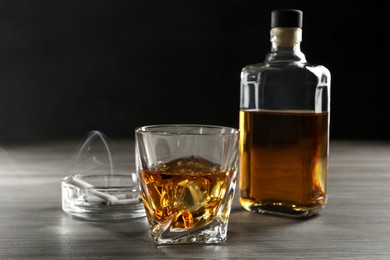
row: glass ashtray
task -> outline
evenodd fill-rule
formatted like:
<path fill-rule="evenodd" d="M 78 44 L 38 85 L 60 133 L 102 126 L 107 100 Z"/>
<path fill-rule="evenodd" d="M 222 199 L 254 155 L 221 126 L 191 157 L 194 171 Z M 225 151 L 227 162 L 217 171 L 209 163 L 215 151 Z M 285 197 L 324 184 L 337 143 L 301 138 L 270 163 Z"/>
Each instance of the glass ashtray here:
<path fill-rule="evenodd" d="M 146 214 L 141 199 L 138 179 L 135 173 L 129 174 L 78 174 L 65 177 L 62 181 L 62 210 L 77 217 L 89 220 L 120 220 L 144 217 Z"/>

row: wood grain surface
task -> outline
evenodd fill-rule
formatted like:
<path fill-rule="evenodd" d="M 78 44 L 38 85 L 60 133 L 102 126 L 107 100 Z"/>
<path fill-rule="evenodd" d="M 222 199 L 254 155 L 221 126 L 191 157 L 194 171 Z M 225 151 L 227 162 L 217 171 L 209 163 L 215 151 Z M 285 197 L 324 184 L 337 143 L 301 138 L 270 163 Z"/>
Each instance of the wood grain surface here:
<path fill-rule="evenodd" d="M 63 212 L 61 208 L 61 181 L 72 163 L 72 157 L 79 143 L 69 142 L 52 142 L 35 144 L 3 146 L 0 152 L 0 260 L 15 259 L 390 259 L 390 142 L 344 141 L 331 141 L 330 150 L 330 164 L 328 182 L 328 203 L 318 216 L 302 220 L 247 212 L 238 204 L 238 193 L 236 194 L 229 223 L 228 238 L 227 243 L 216 245 L 182 245 L 156 246 L 149 236 L 147 221 L 143 218 L 113 222 L 95 222 L 78 219 Z M 134 167 L 134 145 L 132 141 L 118 140 L 114 141 L 116 157 Z"/>

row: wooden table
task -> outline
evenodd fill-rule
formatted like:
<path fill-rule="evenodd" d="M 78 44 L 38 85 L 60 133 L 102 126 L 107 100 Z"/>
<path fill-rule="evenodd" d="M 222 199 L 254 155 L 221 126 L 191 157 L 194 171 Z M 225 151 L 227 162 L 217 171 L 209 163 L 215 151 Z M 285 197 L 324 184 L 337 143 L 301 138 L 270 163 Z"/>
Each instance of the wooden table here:
<path fill-rule="evenodd" d="M 2 146 L 3 150 L 0 156 L 0 260 L 17 259 L 172 259 L 319 259 L 390 259 L 390 142 L 335 141 L 330 144 L 330 163 L 328 188 L 329 198 L 328 203 L 319 216 L 304 220 L 264 215 L 247 212 L 240 207 L 236 193 L 229 224 L 228 240 L 225 244 L 215 245 L 204 245 L 156 246 L 149 236 L 147 223 L 145 218 L 114 222 L 94 222 L 77 219 L 63 212 L 61 208 L 61 179 L 66 176 L 66 170 L 78 144 L 74 142 L 55 142 Z M 134 165 L 134 143 L 130 140 L 113 141 L 118 157 Z M 9 155 L 4 157 L 4 150 Z"/>

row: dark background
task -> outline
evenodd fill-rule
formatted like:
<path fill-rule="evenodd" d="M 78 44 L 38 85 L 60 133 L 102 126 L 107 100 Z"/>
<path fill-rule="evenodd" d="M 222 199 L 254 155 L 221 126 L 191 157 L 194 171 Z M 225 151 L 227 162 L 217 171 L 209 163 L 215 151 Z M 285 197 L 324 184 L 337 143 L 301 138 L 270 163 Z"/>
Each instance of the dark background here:
<path fill-rule="evenodd" d="M 390 139 L 389 84 L 384 81 L 388 68 L 388 9 L 372 1 L 357 2 L 352 5 L 337 1 L 212 1 L 169 1 L 145 0 L 139 1 L 61 0 L 0 0 L 0 142 L 21 142 L 51 139 L 79 139 L 90 130 L 98 130 L 113 138 L 132 138 L 135 127 L 148 124 L 169 123 L 195 123 L 224 125 L 238 127 L 240 70 L 247 64 L 261 62 L 270 48 L 269 36 L 270 14 L 274 8 L 298 8 L 304 12 L 304 20 L 302 49 L 309 63 L 325 65 L 332 73 L 331 100 L 331 139 Z"/>

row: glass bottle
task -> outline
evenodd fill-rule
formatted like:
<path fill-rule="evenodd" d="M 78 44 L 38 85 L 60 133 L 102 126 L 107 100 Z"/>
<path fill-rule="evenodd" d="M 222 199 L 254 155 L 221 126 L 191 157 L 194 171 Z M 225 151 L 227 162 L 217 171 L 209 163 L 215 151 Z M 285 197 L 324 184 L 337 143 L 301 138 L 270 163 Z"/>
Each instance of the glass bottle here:
<path fill-rule="evenodd" d="M 310 65 L 299 47 L 302 39 L 302 24 L 303 14 L 301 10 L 291 9 L 278 9 L 272 11 L 270 37 L 272 45 L 271 50 L 267 55 L 264 62 L 245 66 L 241 73 L 241 89 L 239 122 L 240 132 L 240 203 L 248 211 L 298 217 L 306 217 L 317 214 L 325 205 L 327 200 L 327 180 L 329 145 L 330 99 L 330 72 L 326 67 L 319 65 Z"/>

